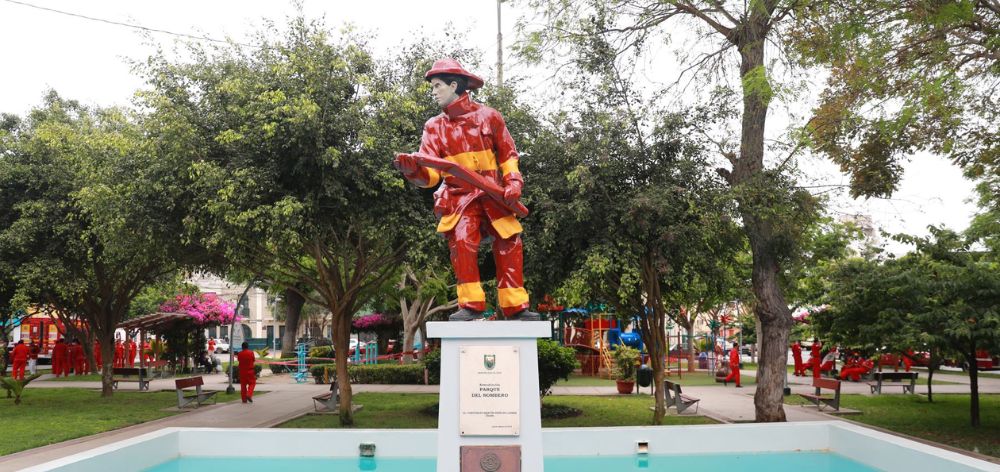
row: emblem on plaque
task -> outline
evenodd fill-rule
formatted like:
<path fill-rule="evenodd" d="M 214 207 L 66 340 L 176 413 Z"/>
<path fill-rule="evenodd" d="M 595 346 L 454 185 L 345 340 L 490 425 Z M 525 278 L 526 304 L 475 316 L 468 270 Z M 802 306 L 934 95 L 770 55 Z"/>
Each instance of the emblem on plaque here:
<path fill-rule="evenodd" d="M 502 464 L 500 459 L 498 455 L 494 453 L 487 453 L 482 457 L 480 461 L 480 465 L 481 469 L 485 472 L 494 472 L 498 471 Z"/>
<path fill-rule="evenodd" d="M 484 367 L 488 370 L 493 370 L 496 364 L 496 356 L 494 355 L 484 355 Z"/>

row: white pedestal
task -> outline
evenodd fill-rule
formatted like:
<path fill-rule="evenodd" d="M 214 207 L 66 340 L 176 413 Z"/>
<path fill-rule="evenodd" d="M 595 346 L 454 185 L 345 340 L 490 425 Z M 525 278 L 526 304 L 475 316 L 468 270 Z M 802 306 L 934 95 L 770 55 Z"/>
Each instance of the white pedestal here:
<path fill-rule="evenodd" d="M 521 446 L 521 471 L 543 471 L 543 460 L 537 358 L 537 338 L 547 338 L 551 336 L 551 324 L 546 321 L 495 321 L 491 322 L 429 322 L 427 328 L 428 338 L 441 338 L 441 379 L 439 405 L 437 472 L 460 472 L 460 446 Z M 459 426 L 460 379 L 459 370 L 461 348 L 471 346 L 511 346 L 517 349 L 520 361 L 518 388 L 520 404 L 519 434 L 515 436 L 461 436 Z"/>

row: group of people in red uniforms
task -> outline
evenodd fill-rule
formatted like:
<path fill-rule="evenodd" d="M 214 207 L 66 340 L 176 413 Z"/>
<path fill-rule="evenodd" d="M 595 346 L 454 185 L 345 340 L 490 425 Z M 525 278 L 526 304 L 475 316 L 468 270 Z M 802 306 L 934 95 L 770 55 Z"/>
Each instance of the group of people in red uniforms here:
<path fill-rule="evenodd" d="M 51 353 L 52 374 L 56 376 L 69 376 L 71 372 L 80 375 L 99 372 L 103 364 L 102 359 L 101 344 L 95 340 L 93 344 L 94 363 L 89 363 L 83 344 L 76 338 L 69 342 L 62 338 L 58 338 L 53 345 Z M 12 376 L 17 379 L 24 379 L 26 371 L 35 374 L 37 362 L 42 350 L 40 345 L 32 338 L 27 345 L 23 339 L 18 341 L 11 353 Z M 142 357 L 143 362 L 148 363 L 153 360 L 151 345 L 148 341 L 144 342 L 142 352 L 138 352 L 138 344 L 132 339 L 125 341 L 117 339 L 115 344 L 113 366 L 117 368 L 135 366 L 138 355 Z"/>
<path fill-rule="evenodd" d="M 88 363 L 84 349 L 79 339 L 74 338 L 72 342 L 67 343 L 62 339 L 58 339 L 54 345 L 52 351 L 52 373 L 56 376 L 69 376 L 71 371 L 78 375 L 83 375 L 90 372 L 96 372 L 96 367 Z M 95 344 L 95 361 L 99 362 L 99 345 Z"/>
<path fill-rule="evenodd" d="M 839 355 L 836 345 L 823 356 L 821 352 L 822 346 L 818 339 L 814 339 L 811 348 L 809 362 L 803 362 L 802 347 L 799 341 L 795 341 L 791 347 L 794 363 L 794 376 L 807 376 L 806 370 L 812 370 L 813 378 L 819 378 L 823 372 L 834 372 L 836 365 L 836 360 Z M 849 378 L 854 381 L 859 381 L 862 375 L 868 374 L 875 366 L 872 360 L 863 358 L 856 350 L 846 363 L 839 373 L 839 379 L 845 380 Z"/>

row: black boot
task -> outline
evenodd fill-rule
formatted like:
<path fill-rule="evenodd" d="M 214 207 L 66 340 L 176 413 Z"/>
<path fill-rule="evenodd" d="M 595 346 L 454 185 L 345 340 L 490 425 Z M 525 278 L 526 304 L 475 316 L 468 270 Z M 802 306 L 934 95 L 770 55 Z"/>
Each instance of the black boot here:
<path fill-rule="evenodd" d="M 538 313 L 525 310 L 523 310 L 505 319 L 509 320 L 532 321 L 539 321 L 542 319 Z"/>
<path fill-rule="evenodd" d="M 450 315 L 448 321 L 473 321 L 482 319 L 482 312 L 477 311 L 466 308 L 463 308 L 458 311 Z"/>

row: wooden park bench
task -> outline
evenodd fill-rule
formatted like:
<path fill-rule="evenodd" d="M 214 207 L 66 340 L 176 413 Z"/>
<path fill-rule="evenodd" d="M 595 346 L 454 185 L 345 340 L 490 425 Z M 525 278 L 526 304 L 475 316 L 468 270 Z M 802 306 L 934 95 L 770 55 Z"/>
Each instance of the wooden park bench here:
<path fill-rule="evenodd" d="M 868 383 L 873 394 L 880 394 L 884 383 L 891 382 L 903 388 L 903 393 L 915 393 L 915 389 L 918 372 L 872 372 L 873 380 Z"/>
<path fill-rule="evenodd" d="M 200 376 L 180 379 L 175 379 L 175 385 L 178 401 L 178 408 L 183 408 L 193 403 L 200 406 L 210 399 L 214 404 L 216 400 L 214 397 L 219 391 L 208 391 L 202 390 L 202 385 L 204 385 L 203 378 Z M 195 391 L 193 394 L 185 392 L 184 388 L 190 388 L 195 387 Z"/>
<path fill-rule="evenodd" d="M 821 411 L 824 405 L 833 407 L 833 409 L 839 411 L 840 393 L 841 381 L 822 378 L 815 378 L 813 384 L 815 388 L 815 394 L 798 394 L 802 397 L 817 405 Z M 834 393 L 832 397 L 821 395 L 821 389 L 833 390 Z"/>
<path fill-rule="evenodd" d="M 137 382 L 140 391 L 148 391 L 150 382 L 148 373 L 146 368 L 112 368 L 112 388 L 117 390 L 119 382 Z"/>
<path fill-rule="evenodd" d="M 339 408 L 339 390 L 337 386 L 336 376 L 330 384 L 330 391 L 326 393 L 314 396 L 313 396 L 315 411 L 319 412 L 328 411 L 337 411 Z"/>
<path fill-rule="evenodd" d="M 681 389 L 681 385 L 668 380 L 664 380 L 666 403 L 667 408 L 674 406 L 676 407 L 678 414 L 680 414 L 692 405 L 696 405 L 701 400 L 698 398 L 691 397 L 682 393 Z M 699 410 L 697 406 L 695 413 Z"/>

